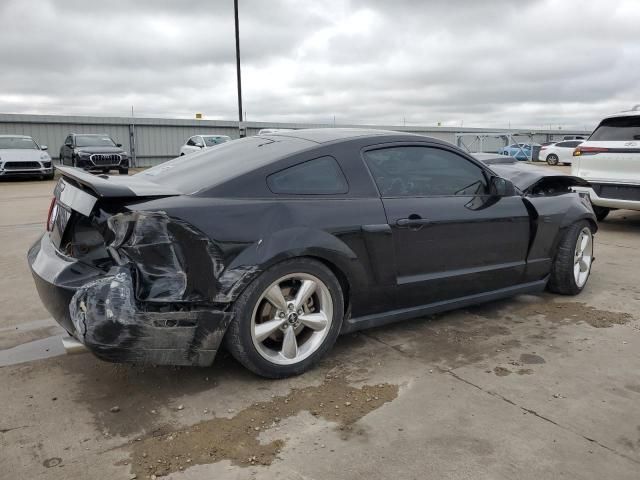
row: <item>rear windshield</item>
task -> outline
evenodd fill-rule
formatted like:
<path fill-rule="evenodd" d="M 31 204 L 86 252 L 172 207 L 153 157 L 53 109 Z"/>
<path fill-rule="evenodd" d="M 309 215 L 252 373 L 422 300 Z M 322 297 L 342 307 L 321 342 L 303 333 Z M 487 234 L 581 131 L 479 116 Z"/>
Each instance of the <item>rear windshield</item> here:
<path fill-rule="evenodd" d="M 616 117 L 603 120 L 593 133 L 589 139 L 591 141 L 623 141 L 640 140 L 640 116 L 629 116 L 627 117 Z"/>
<path fill-rule="evenodd" d="M 301 139 L 289 137 L 277 137 L 277 140 L 263 137 L 250 137 L 223 143 L 216 147 L 176 158 L 136 174 L 149 181 L 168 186 L 185 194 L 190 194 L 203 191 L 245 174 L 251 171 L 265 166 L 279 159 L 315 145 L 315 143 Z"/>

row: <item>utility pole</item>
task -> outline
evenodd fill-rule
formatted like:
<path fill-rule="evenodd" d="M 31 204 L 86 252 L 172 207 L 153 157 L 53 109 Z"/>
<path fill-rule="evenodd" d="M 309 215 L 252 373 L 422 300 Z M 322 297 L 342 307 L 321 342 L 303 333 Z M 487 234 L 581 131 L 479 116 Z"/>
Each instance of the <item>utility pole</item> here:
<path fill-rule="evenodd" d="M 240 43 L 239 30 L 238 0 L 234 0 L 235 33 L 236 60 L 237 80 L 238 107 L 239 123 L 239 133 L 240 137 L 244 137 L 245 135 L 244 129 L 242 124 L 243 122 L 242 96 L 241 79 Z"/>

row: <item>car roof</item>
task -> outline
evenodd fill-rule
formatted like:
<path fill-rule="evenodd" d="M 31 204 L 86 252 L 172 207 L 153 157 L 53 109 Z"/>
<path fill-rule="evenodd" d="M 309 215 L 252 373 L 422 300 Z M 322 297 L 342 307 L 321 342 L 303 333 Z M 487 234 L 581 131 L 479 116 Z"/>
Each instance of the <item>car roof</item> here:
<path fill-rule="evenodd" d="M 431 140 L 436 140 L 426 136 L 409 133 L 386 130 L 350 128 L 316 128 L 314 129 L 304 129 L 288 131 L 284 131 L 259 135 L 261 137 L 270 138 L 283 137 L 296 138 L 320 144 L 343 140 L 347 140 L 360 137 L 377 136 L 396 136 L 400 135 L 413 136 L 421 138 L 428 138 Z"/>

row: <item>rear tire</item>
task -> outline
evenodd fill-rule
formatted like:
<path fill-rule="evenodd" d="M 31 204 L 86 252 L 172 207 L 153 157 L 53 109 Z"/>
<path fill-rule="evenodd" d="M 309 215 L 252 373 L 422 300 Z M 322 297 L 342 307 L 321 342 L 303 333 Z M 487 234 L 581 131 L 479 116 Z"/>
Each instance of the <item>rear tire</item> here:
<path fill-rule="evenodd" d="M 554 166 L 558 165 L 559 160 L 558 156 L 554 154 L 551 154 L 546 157 L 546 159 L 547 163 L 552 166 Z"/>
<path fill-rule="evenodd" d="M 330 269 L 320 262 L 307 258 L 295 258 L 275 265 L 264 272 L 247 287 L 233 304 L 234 317 L 225 336 L 225 345 L 234 358 L 252 372 L 267 378 L 282 378 L 300 374 L 308 370 L 328 352 L 335 342 L 340 332 L 344 313 L 343 293 L 339 282 Z"/>
<path fill-rule="evenodd" d="M 565 295 L 577 295 L 582 291 L 588 280 L 593 262 L 593 233 L 591 224 L 584 220 L 574 223 L 565 229 L 560 240 L 552 267 L 547 287 L 552 292 Z"/>
<path fill-rule="evenodd" d="M 611 210 L 609 208 L 605 207 L 601 207 L 594 205 L 592 205 L 595 214 L 598 221 L 599 222 L 603 221 L 608 215 L 609 214 Z"/>

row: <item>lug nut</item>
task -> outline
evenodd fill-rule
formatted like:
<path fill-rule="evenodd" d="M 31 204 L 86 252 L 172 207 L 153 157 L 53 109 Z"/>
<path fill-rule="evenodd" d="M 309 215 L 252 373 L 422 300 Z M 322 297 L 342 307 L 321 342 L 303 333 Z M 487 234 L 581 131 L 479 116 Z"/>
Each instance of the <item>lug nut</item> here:
<path fill-rule="evenodd" d="M 280 318 L 284 318 L 285 317 L 285 313 L 284 312 L 280 312 L 279 315 Z"/>

